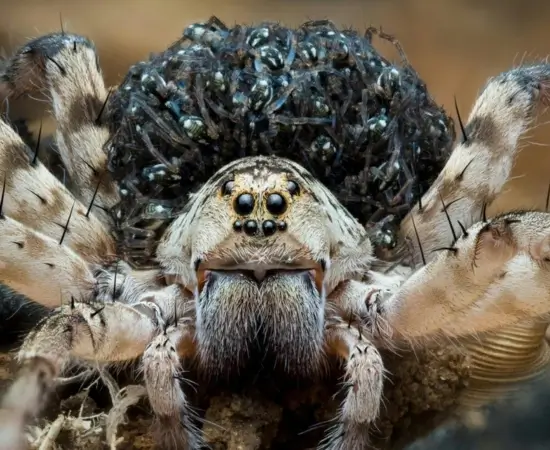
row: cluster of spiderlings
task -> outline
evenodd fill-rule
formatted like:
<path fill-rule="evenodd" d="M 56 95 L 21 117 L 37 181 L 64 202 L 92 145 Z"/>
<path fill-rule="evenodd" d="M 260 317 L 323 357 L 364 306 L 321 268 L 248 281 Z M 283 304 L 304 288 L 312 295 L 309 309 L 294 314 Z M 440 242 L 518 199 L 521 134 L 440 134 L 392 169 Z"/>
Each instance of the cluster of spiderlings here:
<path fill-rule="evenodd" d="M 132 249 L 133 257 L 147 259 L 150 255 L 151 244 L 144 245 L 143 240 L 154 241 L 185 204 L 187 197 L 223 165 L 237 158 L 261 154 L 274 154 L 297 161 L 324 183 L 361 222 L 373 227 L 376 243 L 388 247 L 395 245 L 395 226 L 436 178 L 446 160 L 454 135 L 453 121 L 432 100 L 425 85 L 404 58 L 401 66 L 394 65 L 380 55 L 373 46 L 371 29 L 363 35 L 351 30 L 339 30 L 329 21 L 309 22 L 294 30 L 274 23 L 228 28 L 215 17 L 208 22 L 189 26 L 181 39 L 166 50 L 132 67 L 124 81 L 111 96 L 106 113 L 114 135 L 108 146 L 110 168 L 121 189 L 122 201 L 114 210 L 125 244 Z"/>

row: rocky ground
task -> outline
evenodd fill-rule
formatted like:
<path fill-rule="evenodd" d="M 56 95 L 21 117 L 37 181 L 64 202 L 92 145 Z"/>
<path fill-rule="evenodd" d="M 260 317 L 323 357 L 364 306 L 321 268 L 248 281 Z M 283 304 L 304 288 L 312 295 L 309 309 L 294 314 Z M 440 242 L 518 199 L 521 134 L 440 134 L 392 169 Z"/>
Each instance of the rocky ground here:
<path fill-rule="evenodd" d="M 204 430 L 212 450 L 245 450 L 278 449 L 301 450 L 315 447 L 325 428 L 316 425 L 332 418 L 340 401 L 339 397 L 332 398 L 337 389 L 335 380 L 305 387 L 285 386 L 265 378 L 252 387 L 247 381 L 241 386 L 200 389 L 194 399 L 205 412 Z M 150 434 L 151 418 L 144 389 L 138 385 L 126 385 L 133 380 L 119 375 L 116 380 L 109 376 L 98 379 L 97 375 L 87 379 L 80 379 L 63 385 L 56 393 L 41 419 L 30 428 L 28 435 L 31 448 L 43 450 L 54 449 L 92 450 L 101 449 L 153 449 L 153 442 Z M 405 444 L 424 434 L 443 417 L 440 413 L 451 409 L 461 391 L 467 384 L 468 366 L 463 357 L 446 349 L 403 358 L 387 355 L 387 365 L 392 375 L 387 384 L 384 412 L 372 437 L 379 448 L 403 448 Z M 0 360 L 0 389 L 4 390 L 15 373 L 10 353 L 2 353 Z"/>

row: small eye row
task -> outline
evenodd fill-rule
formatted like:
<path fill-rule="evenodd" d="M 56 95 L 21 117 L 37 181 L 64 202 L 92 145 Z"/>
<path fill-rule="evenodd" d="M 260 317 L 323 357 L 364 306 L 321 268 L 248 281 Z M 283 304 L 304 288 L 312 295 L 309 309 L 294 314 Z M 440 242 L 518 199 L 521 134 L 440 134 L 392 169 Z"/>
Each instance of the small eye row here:
<path fill-rule="evenodd" d="M 258 234 L 259 228 L 257 221 L 252 219 L 249 219 L 243 222 L 239 220 L 234 222 L 233 227 L 235 231 L 244 231 L 246 235 L 253 236 Z M 261 225 L 262 232 L 266 236 L 270 236 L 274 234 L 277 230 L 281 231 L 285 231 L 287 227 L 287 223 L 283 221 L 265 220 Z"/>

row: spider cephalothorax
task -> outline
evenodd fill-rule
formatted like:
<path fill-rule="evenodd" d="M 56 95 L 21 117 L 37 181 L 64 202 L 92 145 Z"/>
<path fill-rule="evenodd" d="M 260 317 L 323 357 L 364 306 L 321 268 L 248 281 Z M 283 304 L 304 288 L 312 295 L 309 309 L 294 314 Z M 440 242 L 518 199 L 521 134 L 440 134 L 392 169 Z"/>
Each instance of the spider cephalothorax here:
<path fill-rule="evenodd" d="M 202 362 L 208 370 L 225 371 L 231 359 L 245 361 L 244 355 L 256 344 L 268 349 L 292 371 L 307 373 L 319 365 L 324 345 L 325 299 L 342 280 L 362 274 L 372 261 L 371 246 L 364 229 L 338 202 L 333 194 L 296 163 L 281 158 L 258 156 L 236 161 L 224 167 L 208 181 L 186 206 L 185 212 L 173 224 L 159 248 L 158 255 L 164 272 L 175 276 L 180 284 L 190 291 L 196 290 L 197 341 Z M 285 323 L 285 333 L 280 331 Z"/>
<path fill-rule="evenodd" d="M 199 449 L 203 442 L 181 384 L 184 359 L 195 358 L 199 367 L 214 380 L 248 364 L 253 349 L 270 356 L 292 376 L 314 377 L 328 358 L 345 362 L 346 391 L 334 427 L 321 446 L 333 450 L 363 449 L 368 446 L 369 426 L 377 417 L 381 406 L 384 369 L 380 349 L 446 336 L 458 337 L 493 330 L 548 314 L 549 214 L 540 212 L 516 212 L 489 219 L 483 213 L 508 179 L 519 138 L 534 118 L 537 105 L 548 102 L 549 64 L 520 67 L 491 79 L 479 96 L 460 140 L 436 179 L 453 132 L 445 115 L 430 101 L 413 71 L 395 69 L 375 53 L 369 40 L 322 21 L 293 30 L 273 25 L 227 29 L 214 20 L 189 27 L 184 34 L 191 45 L 179 42 L 164 53 L 136 66 L 108 102 L 94 47 L 83 37 L 61 33 L 32 40 L 6 63 L 1 82 L 15 95 L 42 88 L 50 95 L 58 124 L 54 143 L 67 175 L 68 190 L 4 120 L 0 122 L 1 215 L 0 220 L 0 281 L 54 310 L 27 337 L 18 355 L 24 369 L 4 399 L 0 413 L 0 439 L 13 449 L 21 448 L 25 421 L 39 408 L 55 380 L 72 361 L 121 362 L 141 357 L 144 378 L 163 448 Z M 386 224 L 398 217 L 388 243 L 402 251 L 391 265 L 377 257 L 366 221 Z M 331 162 L 321 155 L 334 149 Z"/>

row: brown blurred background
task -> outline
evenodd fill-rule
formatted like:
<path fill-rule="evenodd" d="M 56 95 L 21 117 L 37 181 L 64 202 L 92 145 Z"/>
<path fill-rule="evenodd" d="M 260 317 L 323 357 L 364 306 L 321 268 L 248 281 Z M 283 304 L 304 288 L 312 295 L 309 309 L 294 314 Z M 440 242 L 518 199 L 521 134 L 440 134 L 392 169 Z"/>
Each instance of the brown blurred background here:
<path fill-rule="evenodd" d="M 463 118 L 467 116 L 478 91 L 487 78 L 520 63 L 550 56 L 550 3 L 539 0 L 351 0 L 202 0 L 191 2 L 172 0 L 0 0 L 0 48 L 8 54 L 31 37 L 60 29 L 60 15 L 65 30 L 85 35 L 95 41 L 107 82 L 111 85 L 121 79 L 130 64 L 146 57 L 151 52 L 161 50 L 178 37 L 185 26 L 192 22 L 205 20 L 214 14 L 227 23 L 276 20 L 295 25 L 310 19 L 330 18 L 337 24 L 363 29 L 370 25 L 382 26 L 385 31 L 396 36 L 404 47 L 409 59 L 426 82 L 433 96 L 454 116 L 453 95 L 457 96 Z M 526 144 L 515 170 L 516 179 L 511 183 L 507 195 L 496 204 L 497 209 L 516 207 L 544 207 L 550 176 L 550 125 L 543 125 L 550 118 L 546 115 L 540 118 L 541 126 L 526 138 Z"/>

